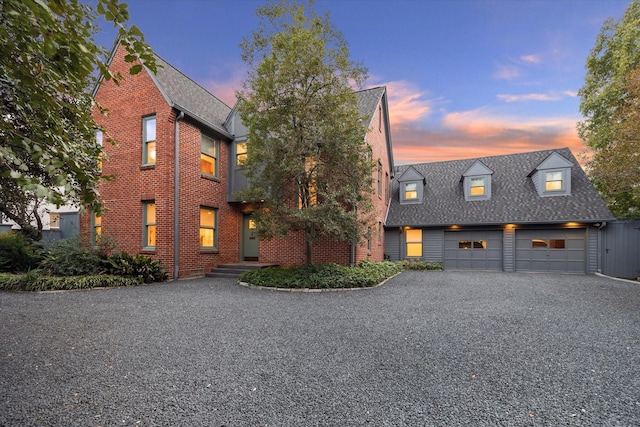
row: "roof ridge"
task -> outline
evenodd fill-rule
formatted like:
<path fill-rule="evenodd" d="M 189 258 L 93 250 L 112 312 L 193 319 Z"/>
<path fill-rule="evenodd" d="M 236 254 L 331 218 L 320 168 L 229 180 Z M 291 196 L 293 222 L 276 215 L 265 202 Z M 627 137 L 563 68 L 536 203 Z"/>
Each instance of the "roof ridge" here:
<path fill-rule="evenodd" d="M 562 150 L 569 150 L 573 156 L 573 154 L 568 146 L 541 150 L 536 150 L 524 152 L 501 154 L 487 156 L 475 157 L 456 159 L 437 161 L 414 163 L 409 163 L 396 166 L 400 167 L 426 165 L 456 162 L 476 161 L 484 159 L 490 159 L 502 157 L 519 156 L 527 155 L 537 153 L 556 152 Z"/>

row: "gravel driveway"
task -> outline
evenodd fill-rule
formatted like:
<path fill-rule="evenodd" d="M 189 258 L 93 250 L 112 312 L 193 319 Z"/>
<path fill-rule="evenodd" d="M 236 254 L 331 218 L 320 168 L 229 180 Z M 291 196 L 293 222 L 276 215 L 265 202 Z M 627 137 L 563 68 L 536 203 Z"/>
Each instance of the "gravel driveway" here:
<path fill-rule="evenodd" d="M 640 424 L 640 285 L 593 276 L 537 274 L 406 271 L 375 290 L 318 293 L 291 293 L 247 289 L 227 279 L 202 279 L 129 288 L 49 293 L 0 293 L 0 426 L 54 425 L 59 426 L 316 426 L 417 426 L 482 425 L 525 426 L 592 425 L 627 426 Z"/>

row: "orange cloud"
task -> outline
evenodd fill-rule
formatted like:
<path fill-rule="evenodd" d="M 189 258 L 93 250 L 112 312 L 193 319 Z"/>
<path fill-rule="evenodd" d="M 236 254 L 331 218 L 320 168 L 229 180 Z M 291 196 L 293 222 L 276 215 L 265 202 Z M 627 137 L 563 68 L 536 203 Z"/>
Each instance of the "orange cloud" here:
<path fill-rule="evenodd" d="M 205 81 L 203 86 L 211 93 L 230 107 L 233 107 L 236 103 L 236 92 L 242 88 L 242 83 L 246 77 L 246 68 L 235 68 L 230 76 L 225 79 L 217 80 L 212 79 Z"/>
<path fill-rule="evenodd" d="M 441 129 L 427 130 L 412 126 L 392 126 L 392 135 L 394 147 L 394 161 L 399 164 L 440 161 L 524 152 L 564 147 L 568 147 L 577 155 L 585 151 L 585 146 L 578 136 L 576 129 L 577 118 L 550 118 L 526 120 L 509 117 L 494 116 L 483 110 L 475 110 L 466 112 L 450 113 L 443 118 Z"/>
<path fill-rule="evenodd" d="M 432 111 L 432 102 L 423 98 L 428 93 L 425 91 L 419 91 L 414 84 L 404 81 L 392 81 L 380 84 L 387 87 L 388 99 L 390 115 L 390 121 L 392 125 L 403 123 L 415 122 L 428 116 Z"/>

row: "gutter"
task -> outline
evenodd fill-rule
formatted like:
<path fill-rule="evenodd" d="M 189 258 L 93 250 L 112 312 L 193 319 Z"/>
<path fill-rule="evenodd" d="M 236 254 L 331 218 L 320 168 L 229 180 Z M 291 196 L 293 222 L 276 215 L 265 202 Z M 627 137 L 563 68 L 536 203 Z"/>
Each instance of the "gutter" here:
<path fill-rule="evenodd" d="M 179 254 L 180 256 L 179 247 L 180 240 L 179 229 L 179 201 L 180 197 L 179 176 L 180 167 L 179 166 L 179 157 L 180 153 L 179 146 L 179 123 L 184 117 L 184 112 L 180 111 L 177 115 L 175 121 L 174 152 L 174 233 L 174 258 L 173 279 L 174 281 L 178 280 L 179 270 Z"/>

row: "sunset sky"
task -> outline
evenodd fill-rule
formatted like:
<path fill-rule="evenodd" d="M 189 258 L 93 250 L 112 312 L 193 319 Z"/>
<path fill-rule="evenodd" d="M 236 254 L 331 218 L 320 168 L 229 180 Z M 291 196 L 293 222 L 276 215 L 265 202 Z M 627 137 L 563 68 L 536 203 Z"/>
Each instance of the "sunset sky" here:
<path fill-rule="evenodd" d="M 630 1 L 611 0 L 317 0 L 315 7 L 318 12 L 329 11 L 332 21 L 348 42 L 352 59 L 363 63 L 369 70 L 368 87 L 386 85 L 388 89 L 395 163 L 402 164 L 457 159 L 569 146 L 577 156 L 585 149 L 576 132 L 576 123 L 580 120 L 578 90 L 584 83 L 585 61 L 606 18 L 620 19 Z M 258 26 L 254 11 L 265 1 L 243 0 L 123 0 L 130 5 L 131 23 L 138 25 L 155 52 L 229 105 L 234 106 L 235 95 L 247 73 L 240 56 L 239 42 Z M 116 32 L 105 27 L 95 40 L 106 46 L 112 46 Z"/>

